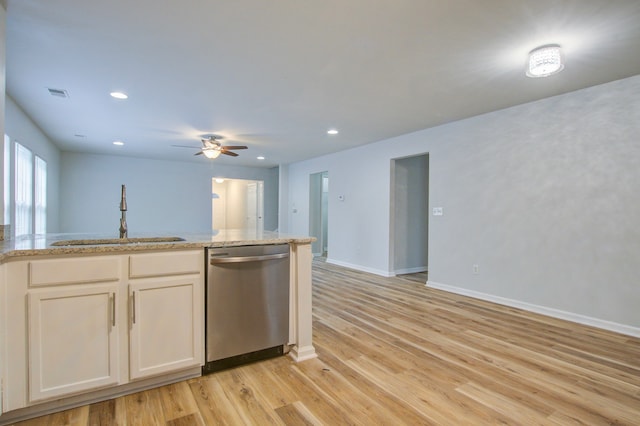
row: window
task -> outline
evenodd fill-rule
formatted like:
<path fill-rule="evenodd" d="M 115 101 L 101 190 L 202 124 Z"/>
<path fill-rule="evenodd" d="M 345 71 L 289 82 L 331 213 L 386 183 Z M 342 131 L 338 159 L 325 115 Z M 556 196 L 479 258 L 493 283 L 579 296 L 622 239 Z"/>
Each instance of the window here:
<path fill-rule="evenodd" d="M 12 201 L 11 192 L 11 144 L 9 136 L 5 134 L 4 137 L 4 162 L 3 166 L 4 192 L 4 220 L 3 224 L 11 224 L 11 199 Z"/>
<path fill-rule="evenodd" d="M 46 193 L 47 185 L 47 163 L 41 158 L 35 155 L 35 175 L 34 173 L 35 183 L 34 189 L 35 195 L 34 199 L 35 207 L 34 224 L 35 234 L 42 234 L 46 233 L 47 205 Z"/>
<path fill-rule="evenodd" d="M 47 204 L 46 200 L 47 172 L 46 163 L 43 159 L 35 155 L 27 148 L 16 142 L 15 147 L 15 165 L 14 220 L 15 236 L 37 233 L 46 233 L 46 212 Z"/>
<path fill-rule="evenodd" d="M 15 205 L 15 235 L 17 236 L 31 233 L 33 197 L 32 198 L 33 178 L 32 152 L 20 144 L 16 142 L 15 147 Z"/>

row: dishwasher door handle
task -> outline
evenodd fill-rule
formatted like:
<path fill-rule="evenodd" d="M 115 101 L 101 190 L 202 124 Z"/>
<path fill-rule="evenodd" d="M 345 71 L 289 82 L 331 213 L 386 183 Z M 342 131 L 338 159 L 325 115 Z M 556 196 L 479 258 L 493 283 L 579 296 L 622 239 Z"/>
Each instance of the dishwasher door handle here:
<path fill-rule="evenodd" d="M 234 263 L 249 262 L 264 261 L 276 259 L 280 259 L 288 257 L 290 253 L 281 253 L 277 254 L 264 255 L 252 256 L 228 257 L 221 257 L 219 258 L 215 257 L 210 259 L 210 264 Z"/>

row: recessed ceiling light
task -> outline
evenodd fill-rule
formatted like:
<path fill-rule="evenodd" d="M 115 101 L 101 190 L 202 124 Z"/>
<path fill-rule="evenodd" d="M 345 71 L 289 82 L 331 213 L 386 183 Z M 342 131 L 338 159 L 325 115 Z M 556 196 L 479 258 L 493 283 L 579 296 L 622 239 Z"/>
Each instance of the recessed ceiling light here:
<path fill-rule="evenodd" d="M 327 131 L 328 134 L 333 135 L 340 133 L 335 129 L 331 129 Z"/>
<path fill-rule="evenodd" d="M 263 156 L 258 156 L 257 159 L 259 160 L 263 160 L 266 158 Z"/>
<path fill-rule="evenodd" d="M 122 92 L 111 92 L 110 95 L 115 98 L 118 99 L 127 99 L 128 97 L 129 96 Z"/>
<path fill-rule="evenodd" d="M 124 142 L 120 141 L 114 141 L 113 144 L 119 146 L 123 146 L 124 144 Z"/>

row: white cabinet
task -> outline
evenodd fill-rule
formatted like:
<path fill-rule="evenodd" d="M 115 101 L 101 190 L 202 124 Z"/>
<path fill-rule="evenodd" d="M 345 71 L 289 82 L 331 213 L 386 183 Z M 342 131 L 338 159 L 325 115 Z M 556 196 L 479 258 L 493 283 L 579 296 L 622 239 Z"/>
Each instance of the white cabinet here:
<path fill-rule="evenodd" d="M 131 318 L 132 324 L 130 334 L 130 364 L 129 375 L 132 380 L 169 372 L 188 367 L 201 365 L 202 359 L 202 327 L 200 320 L 198 304 L 203 301 L 198 296 L 199 279 L 197 275 L 189 275 L 184 277 L 156 278 L 132 280 L 129 287 L 132 310 Z"/>
<path fill-rule="evenodd" d="M 131 255 L 129 259 L 129 295 L 131 310 L 131 319 L 129 365 L 129 377 L 133 380 L 165 373 L 185 368 L 202 365 L 204 361 L 204 250 L 174 253 L 148 253 Z"/>
<path fill-rule="evenodd" d="M 0 329 L 0 344 L 3 340 L 6 349 L 3 408 L 8 411 L 83 393 L 158 377 L 159 382 L 165 375 L 183 371 L 192 371 L 204 363 L 204 254 L 203 250 L 181 251 L 46 258 L 12 261 L 3 265 L 5 282 L 0 281 L 0 292 L 4 292 L 6 303 L 0 306 L 1 322 L 12 326 Z"/>
<path fill-rule="evenodd" d="M 6 341 L 4 326 L 4 322 L 6 319 L 6 315 L 4 305 L 4 302 L 6 298 L 5 275 L 6 272 L 4 264 L 0 264 L 0 299 L 3 303 L 0 303 L 0 416 L 3 412 L 4 399 L 5 367 L 5 346 L 6 348 L 5 339 Z"/>
<path fill-rule="evenodd" d="M 106 285 L 96 284 L 32 290 L 27 294 L 28 316 L 29 392 L 29 401 L 35 401 L 117 384 L 118 380 L 118 342 L 116 324 L 116 305 L 118 286 L 114 284 Z"/>

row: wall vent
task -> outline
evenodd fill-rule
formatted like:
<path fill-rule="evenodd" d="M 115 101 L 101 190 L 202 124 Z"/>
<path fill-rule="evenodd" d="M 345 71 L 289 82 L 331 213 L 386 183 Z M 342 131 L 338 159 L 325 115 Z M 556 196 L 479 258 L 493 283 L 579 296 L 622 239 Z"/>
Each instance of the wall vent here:
<path fill-rule="evenodd" d="M 65 98 L 68 98 L 69 96 L 67 91 L 65 90 L 60 89 L 48 88 L 49 93 L 53 96 Z"/>

